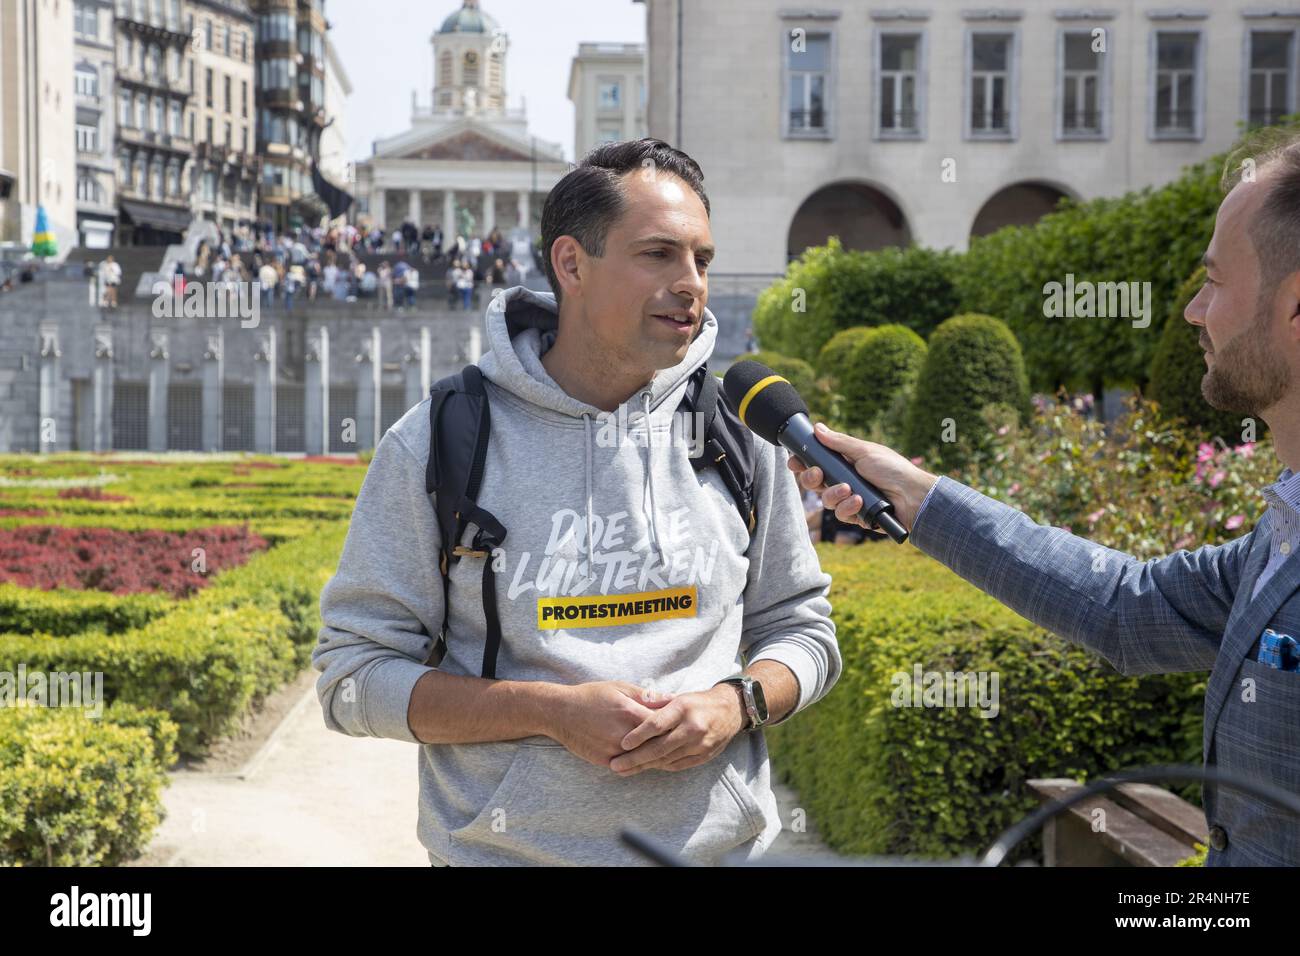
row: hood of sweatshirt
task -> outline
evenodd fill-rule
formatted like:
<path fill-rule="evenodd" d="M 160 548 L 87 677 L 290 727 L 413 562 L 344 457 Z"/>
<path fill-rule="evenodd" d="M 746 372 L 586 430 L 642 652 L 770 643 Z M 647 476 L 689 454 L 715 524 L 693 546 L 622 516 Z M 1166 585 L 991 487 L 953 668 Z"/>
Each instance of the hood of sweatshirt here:
<path fill-rule="evenodd" d="M 478 363 L 485 379 L 534 406 L 543 419 L 580 422 L 585 430 L 584 507 L 589 578 L 595 580 L 594 517 L 596 510 L 593 467 L 597 423 L 633 421 L 638 414 L 648 432 L 652 414 L 667 402 L 676 410 L 690 376 L 711 356 L 718 331 L 717 319 L 707 308 L 682 362 L 657 372 L 651 381 L 611 413 L 570 396 L 554 381 L 541 362 L 542 355 L 554 344 L 558 330 L 558 312 L 554 294 L 516 286 L 494 295 L 485 314 L 486 334 L 490 349 Z M 655 441 L 645 441 L 644 499 L 646 519 L 651 531 L 650 543 L 660 564 L 665 560 L 660 513 L 655 500 Z"/>

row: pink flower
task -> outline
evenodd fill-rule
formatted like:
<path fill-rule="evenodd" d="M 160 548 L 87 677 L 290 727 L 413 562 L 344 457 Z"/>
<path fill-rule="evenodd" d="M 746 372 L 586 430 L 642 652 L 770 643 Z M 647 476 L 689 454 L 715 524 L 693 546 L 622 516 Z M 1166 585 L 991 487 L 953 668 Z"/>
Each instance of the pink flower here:
<path fill-rule="evenodd" d="M 1244 522 L 1245 516 L 1241 514 L 1237 514 L 1230 517 L 1226 520 L 1224 525 L 1226 529 L 1233 530 L 1241 526 Z"/>
<path fill-rule="evenodd" d="M 1226 472 L 1219 470 L 1210 476 L 1209 483 L 1210 487 L 1217 488 L 1222 482 L 1226 476 Z"/>
<path fill-rule="evenodd" d="M 1197 458 L 1197 462 L 1204 462 L 1214 458 L 1215 452 L 1213 445 L 1206 443 L 1202 443 L 1198 445 Z"/>
<path fill-rule="evenodd" d="M 1015 482 L 1009 487 L 1008 492 L 1009 495 L 1015 495 L 1020 490 L 1021 486 L 1019 482 Z"/>
<path fill-rule="evenodd" d="M 1095 524 L 1105 513 L 1105 509 L 1099 509 L 1087 515 L 1087 519 L 1090 525 Z"/>
<path fill-rule="evenodd" d="M 1174 545 L 1175 550 L 1180 550 L 1185 548 L 1192 544 L 1194 540 L 1193 536 L 1187 535 L 1178 540 Z"/>
<path fill-rule="evenodd" d="M 923 462 L 923 458 L 921 456 L 917 456 L 910 459 L 913 464 L 917 466 L 921 466 Z"/>
<path fill-rule="evenodd" d="M 1250 441 L 1234 448 L 1233 451 L 1240 456 L 1246 458 L 1252 458 L 1256 447 L 1256 443 Z"/>
<path fill-rule="evenodd" d="M 1003 436 L 1007 434 L 1009 430 L 1009 425 L 1003 425 L 998 428 L 996 433 L 1000 436 Z"/>

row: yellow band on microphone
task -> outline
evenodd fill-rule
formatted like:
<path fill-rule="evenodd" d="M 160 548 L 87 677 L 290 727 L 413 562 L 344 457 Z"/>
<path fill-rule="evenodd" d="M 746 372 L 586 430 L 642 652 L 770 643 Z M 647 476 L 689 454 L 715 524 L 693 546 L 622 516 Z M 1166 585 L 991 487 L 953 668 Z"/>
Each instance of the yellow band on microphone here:
<path fill-rule="evenodd" d="M 748 423 L 745 419 L 746 410 L 752 399 L 764 388 L 776 382 L 785 382 L 789 384 L 788 380 L 781 376 L 773 374 L 762 379 L 755 383 L 747 392 L 739 405 L 738 414 L 744 424 L 748 427 Z"/>

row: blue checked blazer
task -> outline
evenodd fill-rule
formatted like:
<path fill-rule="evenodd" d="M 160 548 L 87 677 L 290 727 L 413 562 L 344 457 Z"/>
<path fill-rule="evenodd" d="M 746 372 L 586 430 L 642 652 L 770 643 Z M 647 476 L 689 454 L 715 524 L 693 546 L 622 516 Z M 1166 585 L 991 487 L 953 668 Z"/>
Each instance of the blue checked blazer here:
<path fill-rule="evenodd" d="M 1274 669 L 1256 660 L 1261 633 L 1268 628 L 1300 638 L 1300 560 L 1292 554 L 1252 601 L 1254 585 L 1269 557 L 1271 508 L 1249 534 L 1225 544 L 1143 561 L 1052 527 L 1039 525 L 1022 513 L 949 478 L 941 476 L 918 515 L 910 539 L 915 546 L 1034 623 L 1096 653 L 1125 675 L 1210 670 L 1205 700 L 1203 752 L 1206 763 L 1300 794 L 1300 673 Z M 1207 865 L 1300 865 L 1300 817 L 1234 788 L 1205 786 L 1202 799 L 1212 836 Z"/>

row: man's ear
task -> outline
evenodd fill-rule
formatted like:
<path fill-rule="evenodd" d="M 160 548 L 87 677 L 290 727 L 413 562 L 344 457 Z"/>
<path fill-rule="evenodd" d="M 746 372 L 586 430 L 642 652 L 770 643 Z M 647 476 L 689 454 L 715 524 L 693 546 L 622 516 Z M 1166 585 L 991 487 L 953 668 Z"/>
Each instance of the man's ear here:
<path fill-rule="evenodd" d="M 564 235 L 557 238 L 552 244 L 550 253 L 552 269 L 561 288 L 562 299 L 580 295 L 587 253 L 573 236 Z"/>

